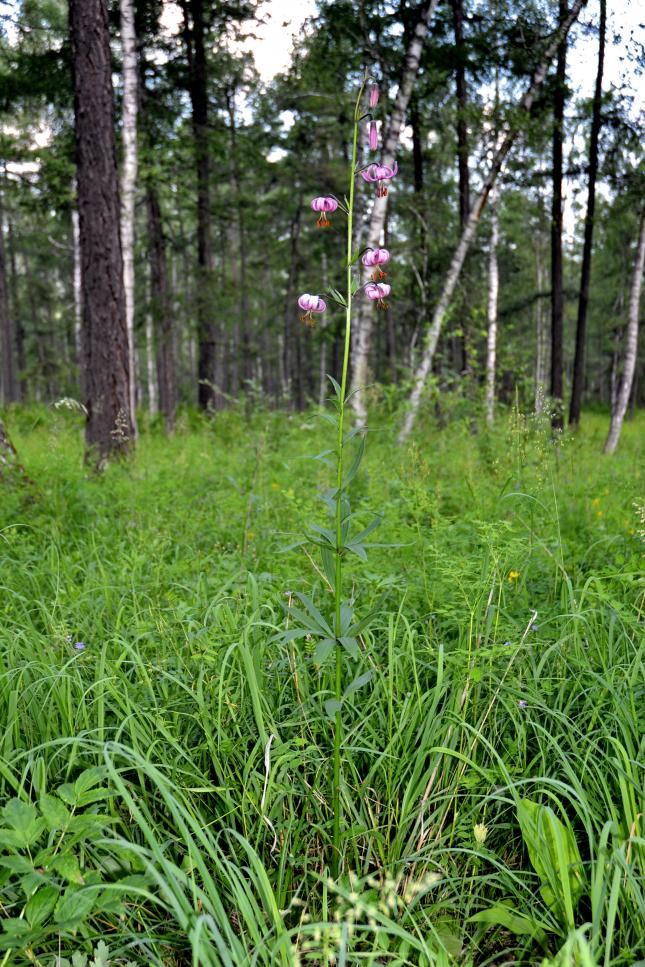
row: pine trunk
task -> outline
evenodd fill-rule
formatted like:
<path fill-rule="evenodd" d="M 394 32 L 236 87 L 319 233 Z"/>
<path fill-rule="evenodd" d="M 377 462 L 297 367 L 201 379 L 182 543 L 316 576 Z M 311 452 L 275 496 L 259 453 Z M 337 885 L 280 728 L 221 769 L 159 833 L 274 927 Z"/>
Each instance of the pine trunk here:
<path fill-rule="evenodd" d="M 2 364 L 0 388 L 0 397 L 4 403 L 16 402 L 19 398 L 19 388 L 15 363 L 14 326 L 9 304 L 6 259 L 5 260 L 3 201 L 2 193 L 0 190 L 0 353 L 2 360 Z"/>
<path fill-rule="evenodd" d="M 408 48 L 401 80 L 383 143 L 381 162 L 390 167 L 394 162 L 401 132 L 404 126 L 407 109 L 418 70 L 421 53 L 437 0 L 428 0 L 423 6 Z M 367 415 L 363 389 L 368 380 L 368 369 L 374 322 L 374 306 L 364 298 L 356 301 L 353 348 L 352 405 L 357 421 L 363 424 Z M 373 248 L 379 247 L 385 223 L 387 196 L 374 199 L 368 225 L 366 246 Z M 364 283 L 368 280 L 370 272 L 365 272 Z"/>
<path fill-rule="evenodd" d="M 131 448 L 134 432 L 129 395 L 129 358 L 119 219 L 119 206 L 107 0 L 70 0 L 70 30 L 74 79 L 76 152 L 82 273 L 84 376 L 87 415 L 86 432 L 87 455 L 100 469 L 110 456 L 122 454 Z"/>
<path fill-rule="evenodd" d="M 600 0 L 600 16 L 598 61 L 594 95 L 590 141 L 588 195 L 578 309 L 572 391 L 569 415 L 569 423 L 576 427 L 580 421 L 585 369 L 585 353 L 587 318 L 591 269 L 595 207 L 595 193 L 598 165 L 598 145 L 601 126 L 601 109 L 606 27 L 606 0 Z"/>
<path fill-rule="evenodd" d="M 120 0 L 120 20 L 123 66 L 123 102 L 122 109 L 123 167 L 121 183 L 121 236 L 128 345 L 129 381 L 130 405 L 133 427 L 136 435 L 136 372 L 134 331 L 135 289 L 134 249 L 135 241 L 135 208 L 137 169 L 138 68 L 133 0 Z"/>
<path fill-rule="evenodd" d="M 564 425 L 563 398 L 563 264 L 562 241 L 563 219 L 563 197 L 562 193 L 563 169 L 564 114 L 566 94 L 566 67 L 567 39 L 565 34 L 558 45 L 553 112 L 552 171 L 551 252 L 551 372 L 550 395 L 553 408 L 552 417 L 552 427 L 561 431 Z M 561 23 L 565 19 L 567 12 L 567 0 L 560 0 L 559 8 Z"/>
<path fill-rule="evenodd" d="M 495 154 L 482 188 L 470 212 L 467 224 L 452 259 L 425 341 L 422 360 L 414 375 L 414 385 L 409 398 L 408 409 L 398 438 L 400 443 L 405 442 L 414 425 L 427 379 L 430 372 L 445 315 L 447 311 L 467 253 L 476 234 L 480 217 L 503 163 L 519 132 L 517 125 L 508 127 Z M 587 0 L 575 0 L 567 17 L 560 25 L 553 40 L 548 46 L 542 62 L 536 70 L 518 106 L 522 113 L 530 111 L 536 93 L 543 82 L 551 59 Z"/>
<path fill-rule="evenodd" d="M 631 395 L 636 365 L 639 322 L 640 300 L 645 260 L 645 207 L 640 216 L 639 239 L 630 292 L 624 368 L 612 413 L 610 428 L 604 449 L 605 454 L 613 453 L 616 448 Z"/>
<path fill-rule="evenodd" d="M 197 306 L 198 350 L 198 404 L 203 409 L 212 409 L 221 403 L 220 395 L 216 385 L 221 377 L 221 361 L 217 360 L 217 333 L 211 310 L 213 264 L 212 241 L 212 225 L 210 195 L 209 122 L 204 9 L 203 0 L 181 0 L 184 14 L 184 34 L 190 77 L 190 92 L 197 178 L 197 243 L 198 253 Z"/>
<path fill-rule="evenodd" d="M 157 365 L 158 401 L 160 411 L 164 415 L 167 432 L 173 432 L 175 425 L 177 395 L 172 302 L 167 271 L 166 248 L 160 207 L 157 193 L 153 184 L 149 182 L 147 188 L 147 195 L 151 298 L 150 314 L 153 326 Z"/>

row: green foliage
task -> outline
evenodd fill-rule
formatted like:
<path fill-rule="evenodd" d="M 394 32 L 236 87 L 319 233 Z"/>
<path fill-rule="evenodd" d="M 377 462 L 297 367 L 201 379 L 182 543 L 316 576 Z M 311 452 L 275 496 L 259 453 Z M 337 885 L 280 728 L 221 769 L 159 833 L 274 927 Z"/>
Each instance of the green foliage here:
<path fill-rule="evenodd" d="M 83 473 L 80 416 L 72 411 L 21 408 L 6 414 L 6 423 L 35 488 L 4 488 L 0 508 L 0 936 L 7 965 L 158 965 L 318 964 L 327 962 L 471 965 L 511 961 L 555 967 L 628 967 L 643 958 L 643 682 L 640 418 L 625 425 L 622 449 L 610 460 L 598 457 L 608 418 L 586 412 L 581 433 L 554 446 L 542 422 L 502 412 L 498 427 L 473 435 L 469 417 L 439 432 L 428 424 L 410 450 L 396 450 L 390 426 L 375 421 L 360 472 L 353 482 L 351 534 L 369 526 L 368 506 L 380 508 L 379 541 L 365 561 L 353 554 L 344 620 L 356 647 L 344 685 L 343 877 L 330 885 L 323 871 L 331 840 L 329 674 L 319 661 L 332 595 L 324 570 L 306 544 L 279 554 L 318 518 L 330 471 L 306 455 L 322 450 L 330 428 L 310 413 L 290 418 L 257 409 L 249 423 L 236 411 L 210 421 L 182 412 L 176 437 L 143 431 L 135 459 L 96 479 Z"/>

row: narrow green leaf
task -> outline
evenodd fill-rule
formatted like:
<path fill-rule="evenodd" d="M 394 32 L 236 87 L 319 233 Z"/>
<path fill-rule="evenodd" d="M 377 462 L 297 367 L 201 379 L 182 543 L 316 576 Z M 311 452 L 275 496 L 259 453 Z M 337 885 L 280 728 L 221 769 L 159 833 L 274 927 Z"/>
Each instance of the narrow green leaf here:
<path fill-rule="evenodd" d="M 334 649 L 335 645 L 335 640 L 332 638 L 325 638 L 318 643 L 314 651 L 313 659 L 315 663 L 322 664 L 327 659 Z"/>
<path fill-rule="evenodd" d="M 373 676 L 373 671 L 369 670 L 359 676 L 346 687 L 343 697 L 345 699 L 371 680 Z"/>
<path fill-rule="evenodd" d="M 337 712 L 341 710 L 342 706 L 342 701 L 335 699 L 329 699 L 324 702 L 325 711 L 328 717 L 331 721 L 335 721 L 335 717 Z"/>

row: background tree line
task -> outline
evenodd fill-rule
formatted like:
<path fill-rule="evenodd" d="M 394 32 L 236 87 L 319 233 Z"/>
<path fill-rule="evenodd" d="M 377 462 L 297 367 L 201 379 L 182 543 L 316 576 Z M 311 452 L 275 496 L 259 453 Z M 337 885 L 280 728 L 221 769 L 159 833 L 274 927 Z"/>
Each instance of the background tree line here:
<path fill-rule="evenodd" d="M 387 202 L 377 211 L 368 192 L 362 192 L 357 245 L 386 244 L 396 254 L 390 310 L 376 317 L 360 305 L 353 357 L 359 420 L 376 405 L 393 406 L 412 392 L 408 415 L 430 399 L 443 420 L 453 408 L 472 408 L 484 401 L 491 420 L 496 399 L 542 409 L 548 400 L 554 426 L 580 422 L 582 403 L 610 405 L 614 415 L 644 399 L 636 351 L 643 244 L 641 135 L 631 94 L 604 83 L 603 64 L 608 43 L 606 0 L 593 7 L 537 2 L 318 2 L 318 14 L 298 38 L 290 68 L 264 85 L 241 39 L 262 11 L 257 2 L 126 0 L 23 0 L 4 5 L 0 56 L 1 168 L 0 307 L 3 401 L 81 399 L 87 411 L 87 441 L 99 458 L 133 445 L 136 406 L 160 414 L 171 431 L 179 401 L 215 411 L 246 399 L 300 410 L 326 395 L 325 374 L 339 369 L 341 313 L 331 311 L 314 330 L 300 325 L 297 294 L 334 286 L 344 242 L 341 218 L 327 231 L 316 231 L 309 201 L 317 193 L 343 195 L 351 98 L 366 69 L 378 77 L 391 109 L 380 133 L 400 169 Z M 585 100 L 569 83 L 568 55 L 579 32 L 593 32 L 597 53 L 594 97 Z M 563 224 L 564 197 L 579 189 L 574 230 Z"/>

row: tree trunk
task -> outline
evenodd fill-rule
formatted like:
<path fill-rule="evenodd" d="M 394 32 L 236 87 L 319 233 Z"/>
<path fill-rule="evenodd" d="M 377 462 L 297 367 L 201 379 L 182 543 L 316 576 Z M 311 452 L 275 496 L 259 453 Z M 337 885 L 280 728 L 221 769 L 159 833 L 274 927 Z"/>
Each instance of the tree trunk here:
<path fill-rule="evenodd" d="M 121 183 L 121 236 L 128 345 L 130 407 L 134 431 L 136 436 L 136 373 L 134 327 L 135 291 L 134 249 L 135 239 L 135 206 L 137 171 L 137 121 L 138 99 L 138 74 L 136 40 L 133 0 L 120 0 L 120 20 L 123 66 L 123 105 L 122 110 L 123 132 L 123 169 Z"/>
<path fill-rule="evenodd" d="M 73 265 L 73 289 L 74 311 L 74 330 L 76 357 L 79 368 L 79 373 L 82 378 L 82 362 L 83 358 L 82 345 L 82 287 L 81 264 L 80 233 L 78 209 L 74 208 L 71 213 L 72 225 Z M 81 396 L 84 393 L 81 387 Z"/>
<path fill-rule="evenodd" d="M 489 281 L 487 311 L 488 324 L 486 378 L 487 382 L 486 395 L 486 418 L 488 423 L 492 425 L 494 421 L 497 332 L 497 317 L 499 278 L 497 252 L 499 233 L 496 192 L 494 188 L 491 192 L 491 233 L 489 253 Z"/>
<path fill-rule="evenodd" d="M 0 482 L 6 482 L 17 479 L 24 483 L 31 484 L 34 482 L 27 476 L 23 466 L 19 462 L 15 448 L 7 433 L 2 420 L 0 420 Z"/>
<path fill-rule="evenodd" d="M 14 325 L 15 344 L 17 365 L 17 385 L 18 401 L 24 400 L 26 396 L 25 373 L 26 362 L 25 357 L 25 335 L 20 304 L 18 285 L 18 276 L 16 260 L 16 250 L 12 219 L 9 214 L 7 218 L 8 233 L 7 238 L 9 258 L 11 302 L 11 314 Z"/>
<path fill-rule="evenodd" d="M 409 398 L 409 407 L 398 438 L 400 443 L 405 442 L 414 425 L 427 378 L 431 368 L 444 317 L 448 308 L 468 250 L 477 230 L 479 220 L 487 199 L 505 159 L 519 132 L 517 124 L 508 127 L 495 154 L 482 188 L 470 212 L 468 221 L 453 257 L 443 287 L 425 342 L 422 360 L 414 375 L 414 386 Z M 542 62 L 536 70 L 518 106 L 524 114 L 530 110 L 536 93 L 543 82 L 551 59 L 562 39 L 578 16 L 587 0 L 575 0 L 567 18 L 560 25 L 546 51 Z"/>
<path fill-rule="evenodd" d="M 122 454 L 131 448 L 134 432 L 130 405 L 128 344 L 119 224 L 119 204 L 107 5 L 106 0 L 70 0 L 70 27 L 75 99 L 75 124 L 80 234 L 82 265 L 84 376 L 87 415 L 86 430 L 87 455 L 100 469 L 111 455 Z"/>
<path fill-rule="evenodd" d="M 404 125 L 406 113 L 418 69 L 420 57 L 430 22 L 438 0 L 427 0 L 423 6 L 408 48 L 401 80 L 384 140 L 381 162 L 389 167 L 393 165 L 401 131 Z M 352 404 L 357 421 L 363 424 L 367 415 L 363 389 L 368 379 L 368 367 L 374 320 L 374 306 L 365 299 L 359 299 L 356 304 L 353 346 Z M 374 248 L 379 246 L 385 222 L 387 196 L 374 199 L 368 225 L 366 246 Z M 370 276 L 366 271 L 364 282 Z"/>
<path fill-rule="evenodd" d="M 456 118 L 459 206 L 459 230 L 461 235 L 467 222 L 470 209 L 470 193 L 468 160 L 467 93 L 465 68 L 466 54 L 463 32 L 464 9 L 462 0 L 451 0 L 455 46 L 454 50 L 456 59 L 455 78 L 457 107 Z M 462 298 L 461 315 L 461 335 L 456 339 L 455 352 L 455 360 L 458 372 L 465 375 L 470 373 L 470 340 L 468 316 L 469 311 L 467 295 L 468 285 L 466 281 Z"/>
<path fill-rule="evenodd" d="M 19 400 L 19 389 L 15 363 L 14 326 L 9 304 L 4 239 L 3 195 L 0 190 L 0 354 L 2 358 L 2 364 L 0 388 L 0 396 L 5 404 Z"/>
<path fill-rule="evenodd" d="M 640 299 L 645 259 L 645 208 L 641 211 L 638 245 L 630 292 L 624 368 L 618 391 L 615 405 L 613 409 L 610 427 L 604 450 L 605 454 L 613 453 L 616 448 L 630 397 L 636 364 L 639 322 Z"/>
<path fill-rule="evenodd" d="M 550 348 L 549 325 L 542 294 L 546 288 L 546 273 L 543 260 L 542 239 L 538 234 L 536 245 L 536 280 L 538 295 L 535 306 L 536 320 L 536 352 L 534 409 L 536 414 L 542 413 L 544 409 L 546 390 L 550 369 Z"/>
<path fill-rule="evenodd" d="M 598 146 L 601 123 L 601 109 L 606 27 L 606 0 L 600 0 L 600 15 L 598 60 L 594 96 L 590 142 L 588 195 L 578 309 L 572 391 L 569 416 L 569 423 L 576 427 L 580 421 L 585 369 L 585 352 L 587 316 L 591 269 L 595 206 L 595 193 L 598 165 Z"/>
<path fill-rule="evenodd" d="M 158 399 L 157 369 L 155 359 L 154 325 L 153 323 L 152 308 L 148 308 L 145 318 L 146 360 L 146 379 L 148 403 L 149 414 L 155 417 L 159 410 Z M 152 283 L 151 285 L 151 299 L 152 297 Z"/>
<path fill-rule="evenodd" d="M 197 301 L 198 355 L 198 404 L 203 409 L 213 408 L 221 402 L 216 384 L 218 377 L 216 328 L 211 315 L 211 291 L 213 270 L 211 206 L 210 201 L 209 125 L 204 9 L 203 0 L 182 0 L 181 4 L 184 16 L 184 35 L 190 78 L 190 92 L 197 178 L 197 234 L 198 260 Z"/>
<path fill-rule="evenodd" d="M 175 425 L 177 396 L 172 303 L 168 280 L 166 258 L 166 248 L 160 207 L 157 192 L 153 184 L 149 180 L 147 188 L 148 225 L 149 239 L 151 296 L 151 318 L 155 332 L 159 407 L 164 416 L 167 432 L 173 432 Z"/>
<path fill-rule="evenodd" d="M 227 93 L 227 110 L 229 117 L 229 121 L 231 145 L 231 169 L 234 193 L 235 194 L 239 252 L 239 288 L 238 293 L 241 361 L 242 381 L 249 381 L 253 377 L 248 298 L 247 245 L 242 196 L 242 183 L 237 154 L 237 138 L 235 112 L 235 90 Z"/>
<path fill-rule="evenodd" d="M 566 94 L 566 66 L 567 38 L 564 34 L 558 46 L 553 111 L 552 174 L 551 249 L 551 373 L 550 394 L 553 408 L 552 425 L 554 429 L 562 430 L 564 424 L 563 401 L 563 256 L 562 252 L 563 198 L 562 193 L 563 165 L 564 114 Z M 567 14 L 567 0 L 559 0 L 560 22 L 564 21 Z"/>

